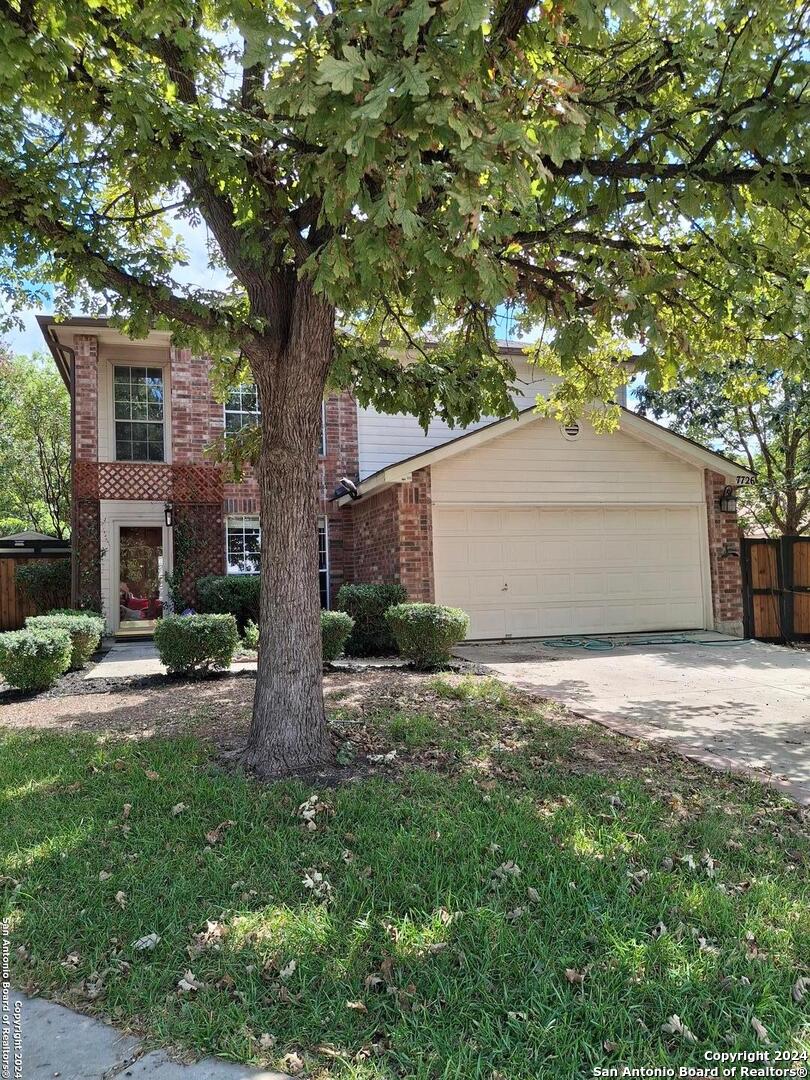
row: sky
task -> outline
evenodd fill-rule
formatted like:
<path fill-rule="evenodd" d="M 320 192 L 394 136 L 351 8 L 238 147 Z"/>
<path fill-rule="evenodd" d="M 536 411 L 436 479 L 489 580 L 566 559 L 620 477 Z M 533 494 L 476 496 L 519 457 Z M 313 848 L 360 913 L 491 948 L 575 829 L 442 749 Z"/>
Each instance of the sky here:
<path fill-rule="evenodd" d="M 192 227 L 185 221 L 175 219 L 175 230 L 184 240 L 189 264 L 177 267 L 174 276 L 178 283 L 213 289 L 223 289 L 227 287 L 227 276 L 222 270 L 213 268 L 209 265 L 206 244 L 207 229 L 203 226 Z M 51 314 L 51 310 L 41 307 L 27 310 L 19 313 L 23 323 L 23 329 L 9 331 L 3 335 L 3 340 L 10 348 L 13 353 L 26 354 L 44 350 L 46 346 L 41 332 L 35 320 L 36 314 Z M 89 314 L 76 309 L 74 315 Z"/>

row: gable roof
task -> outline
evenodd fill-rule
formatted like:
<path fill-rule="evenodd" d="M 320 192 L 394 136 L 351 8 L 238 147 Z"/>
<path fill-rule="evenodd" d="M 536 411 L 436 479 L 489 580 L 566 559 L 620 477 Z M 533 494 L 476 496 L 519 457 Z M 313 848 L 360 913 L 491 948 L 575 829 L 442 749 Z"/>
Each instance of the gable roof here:
<path fill-rule="evenodd" d="M 487 425 L 464 433 L 434 448 L 409 456 L 391 464 L 363 479 L 358 485 L 360 495 L 370 494 L 409 479 L 413 472 L 456 455 L 476 448 L 533 422 L 548 419 L 539 414 L 531 406 L 520 411 L 517 416 L 494 421 Z M 710 469 L 724 476 L 732 483 L 736 483 L 737 477 L 753 475 L 748 468 L 729 458 L 667 428 L 620 405 L 621 417 L 619 430 L 695 466 Z M 346 494 L 337 501 L 341 507 L 352 500 Z"/>

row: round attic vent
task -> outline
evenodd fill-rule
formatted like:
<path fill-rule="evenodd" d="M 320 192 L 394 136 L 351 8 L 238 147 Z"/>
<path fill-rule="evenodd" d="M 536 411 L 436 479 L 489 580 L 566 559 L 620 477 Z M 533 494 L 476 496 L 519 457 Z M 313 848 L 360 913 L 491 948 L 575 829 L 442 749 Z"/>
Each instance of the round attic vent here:
<path fill-rule="evenodd" d="M 581 430 L 579 423 L 573 421 L 573 423 L 561 426 L 561 431 L 565 439 L 569 441 L 573 441 L 579 438 Z"/>

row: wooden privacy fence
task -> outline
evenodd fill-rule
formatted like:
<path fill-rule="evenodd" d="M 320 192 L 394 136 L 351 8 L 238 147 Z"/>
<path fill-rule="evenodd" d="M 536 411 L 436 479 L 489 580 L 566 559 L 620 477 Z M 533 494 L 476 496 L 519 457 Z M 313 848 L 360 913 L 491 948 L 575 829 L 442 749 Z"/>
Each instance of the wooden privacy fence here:
<path fill-rule="evenodd" d="M 17 534 L 13 536 L 0 538 L 0 631 L 17 629 L 23 626 L 26 616 L 36 613 L 34 607 L 20 595 L 15 578 L 17 568 L 32 562 L 60 562 L 70 558 L 70 546 L 68 542 L 36 534 Z"/>
<path fill-rule="evenodd" d="M 767 641 L 782 642 L 798 640 L 810 640 L 810 537 L 788 536 L 777 539 L 743 539 L 741 548 L 745 635 Z"/>

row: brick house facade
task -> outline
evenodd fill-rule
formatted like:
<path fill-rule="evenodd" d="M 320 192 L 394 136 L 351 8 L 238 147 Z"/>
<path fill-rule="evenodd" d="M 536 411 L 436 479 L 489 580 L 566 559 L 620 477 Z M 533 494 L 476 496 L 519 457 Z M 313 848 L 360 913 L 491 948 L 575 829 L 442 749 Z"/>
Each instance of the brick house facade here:
<path fill-rule="evenodd" d="M 618 443 L 618 470 L 605 471 L 615 443 L 569 446 L 552 422 L 521 413 L 521 420 L 490 423 L 462 435 L 445 430 L 436 438 L 405 430 L 404 421 L 361 410 L 349 393 L 329 395 L 324 404 L 324 442 L 319 464 L 323 602 L 332 605 L 343 582 L 401 582 L 413 600 L 497 605 L 499 592 L 512 603 L 511 626 L 533 627 L 519 611 L 519 594 L 534 587 L 511 553 L 527 549 L 533 534 L 521 535 L 516 521 L 550 499 L 546 491 L 527 492 L 540 477 L 562 494 L 542 519 L 570 529 L 561 549 L 552 536 L 534 564 L 542 564 L 553 550 L 576 551 L 594 514 L 601 514 L 595 537 L 624 520 L 636 522 L 630 540 L 654 518 L 657 531 L 638 550 L 635 577 L 655 587 L 655 549 L 674 528 L 670 561 L 677 564 L 680 545 L 690 543 L 693 556 L 682 558 L 659 617 L 676 625 L 705 626 L 739 634 L 742 620 L 739 544 L 736 516 L 719 510 L 719 499 L 731 479 L 731 463 L 672 434 L 627 413 L 621 428 L 642 441 Z M 168 336 L 152 333 L 144 344 L 130 342 L 100 320 L 78 320 L 60 326 L 42 317 L 42 329 L 72 396 L 74 600 L 94 607 L 117 608 L 116 522 L 159 529 L 166 505 L 172 508 L 174 532 L 163 532 L 166 568 L 170 568 L 173 545 L 180 534 L 194 537 L 183 563 L 182 593 L 193 604 L 198 578 L 228 572 L 230 529 L 258 528 L 259 490 L 252 474 L 235 484 L 205 451 L 225 430 L 225 407 L 213 399 L 207 360 L 171 346 Z M 162 373 L 163 460 L 119 460 L 117 378 L 126 367 Z M 553 597 L 559 579 L 570 577 L 575 593 L 591 580 L 605 592 L 598 600 L 610 619 L 611 591 L 622 579 L 621 542 L 617 543 L 616 563 L 595 576 L 586 559 L 575 575 L 562 563 L 541 588 Z M 600 476 L 625 477 L 612 495 L 603 484 L 586 497 L 594 504 L 590 512 L 577 494 L 604 452 Z M 506 462 L 507 447 L 536 433 L 545 441 L 506 466 L 509 480 L 492 473 L 491 462 Z M 481 563 L 470 562 L 466 594 L 450 580 L 477 545 L 490 553 Z M 361 499 L 333 497 L 343 476 L 360 481 Z M 679 600 L 688 579 L 695 596 L 690 613 Z M 478 636 L 513 636 L 498 624 Z M 566 454 L 572 457 L 562 478 L 553 473 Z M 538 474 L 532 462 L 537 453 L 550 464 Z M 527 491 L 514 487 L 524 469 Z M 452 533 L 466 514 L 465 534 Z M 641 591 L 635 604 L 641 612 L 647 602 Z M 395 464 L 371 472 L 379 460 Z M 425 453 L 408 454 L 407 450 L 424 445 Z M 503 565 L 489 564 L 502 553 Z M 548 625 L 555 626 L 553 604 Z"/>

